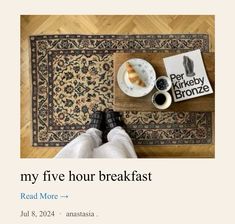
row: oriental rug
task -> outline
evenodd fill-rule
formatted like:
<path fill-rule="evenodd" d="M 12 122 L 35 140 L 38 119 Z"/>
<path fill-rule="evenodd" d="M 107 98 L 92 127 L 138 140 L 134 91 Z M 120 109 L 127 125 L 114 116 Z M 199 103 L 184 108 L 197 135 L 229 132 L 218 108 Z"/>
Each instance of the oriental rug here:
<path fill-rule="evenodd" d="M 200 48 L 202 52 L 209 52 L 209 39 L 207 34 L 177 34 L 175 35 L 42 35 L 30 37 L 31 52 L 32 96 L 33 146 L 63 146 L 70 141 L 85 131 L 88 127 L 91 113 L 95 110 L 102 110 L 113 107 L 113 61 L 112 57 L 114 52 L 183 52 Z M 212 114 L 208 112 L 155 112 L 157 113 L 128 111 L 123 113 L 123 118 L 127 126 L 127 130 L 135 144 L 144 145 L 200 144 L 209 144 L 212 140 Z"/>

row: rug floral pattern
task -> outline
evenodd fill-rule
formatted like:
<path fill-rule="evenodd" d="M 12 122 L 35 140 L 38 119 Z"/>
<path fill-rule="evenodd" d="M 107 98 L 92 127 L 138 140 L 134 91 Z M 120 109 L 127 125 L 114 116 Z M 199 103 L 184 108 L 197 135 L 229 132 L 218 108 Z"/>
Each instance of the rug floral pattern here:
<path fill-rule="evenodd" d="M 181 52 L 200 48 L 204 52 L 208 52 L 209 46 L 209 40 L 207 35 L 199 34 L 189 35 L 56 35 L 34 36 L 30 36 L 31 47 L 32 84 L 33 86 L 32 97 L 33 139 L 33 146 L 63 146 L 88 128 L 91 113 L 95 110 L 102 110 L 106 108 L 112 108 L 113 104 L 113 63 L 112 54 L 115 52 Z M 133 140 L 134 144 L 147 145 L 172 144 L 209 144 L 212 140 L 212 122 L 211 113 L 190 112 L 158 112 L 154 113 L 132 112 L 123 112 L 123 118 L 127 126 L 127 130 Z"/>

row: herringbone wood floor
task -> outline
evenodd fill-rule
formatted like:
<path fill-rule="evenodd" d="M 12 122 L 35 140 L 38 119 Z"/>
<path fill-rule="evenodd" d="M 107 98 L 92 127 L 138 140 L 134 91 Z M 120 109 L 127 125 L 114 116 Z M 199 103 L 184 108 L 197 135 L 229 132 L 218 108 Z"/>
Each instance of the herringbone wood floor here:
<path fill-rule="evenodd" d="M 210 37 L 210 51 L 214 51 L 214 16 L 199 16 L 195 15 L 191 16 L 177 16 L 173 15 L 167 16 L 158 16 L 154 15 L 144 16 L 62 16 L 54 16 L 46 15 L 44 16 L 38 15 L 29 16 L 25 15 L 21 17 L 21 158 L 51 158 L 61 149 L 59 148 L 32 147 L 31 108 L 31 88 L 29 46 L 29 35 L 46 34 L 67 34 L 71 33 L 76 34 L 157 34 L 184 33 L 208 33 Z M 214 157 L 214 144 L 209 145 L 166 146 L 150 147 L 136 147 L 137 154 L 141 157 L 151 158 L 152 157 L 169 157 L 173 158 L 180 157 Z"/>

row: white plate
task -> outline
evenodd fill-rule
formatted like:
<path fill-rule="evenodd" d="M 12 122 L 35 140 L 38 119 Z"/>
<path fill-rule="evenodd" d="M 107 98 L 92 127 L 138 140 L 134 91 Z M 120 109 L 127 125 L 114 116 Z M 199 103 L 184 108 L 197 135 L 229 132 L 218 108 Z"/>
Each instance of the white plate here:
<path fill-rule="evenodd" d="M 145 60 L 137 58 L 133 58 L 135 59 L 130 59 L 121 65 L 118 71 L 117 77 L 117 81 L 120 88 L 126 95 L 133 97 L 141 97 L 146 95 L 151 92 L 154 87 L 156 79 L 156 74 L 154 69 L 150 63 Z M 147 87 L 141 87 L 137 85 L 133 84 L 129 81 L 128 74 L 126 70 L 126 62 L 129 62 L 140 76 L 141 79 L 145 82 L 146 86 Z"/>

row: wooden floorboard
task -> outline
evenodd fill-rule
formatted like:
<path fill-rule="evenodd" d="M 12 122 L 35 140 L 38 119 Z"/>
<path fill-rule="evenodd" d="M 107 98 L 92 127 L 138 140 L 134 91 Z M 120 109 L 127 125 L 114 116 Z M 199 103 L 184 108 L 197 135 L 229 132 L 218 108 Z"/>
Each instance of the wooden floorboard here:
<path fill-rule="evenodd" d="M 214 52 L 214 16 L 209 16 L 205 15 L 201 16 L 175 16 L 177 15 L 161 16 L 152 15 L 144 16 L 125 16 L 121 15 L 107 16 L 89 16 L 82 15 L 77 16 L 37 15 L 23 15 L 21 18 L 21 158 L 52 158 L 61 148 L 32 147 L 31 108 L 31 77 L 30 70 L 29 35 L 50 34 L 134 34 L 160 34 L 183 33 L 205 33 L 209 34 L 210 42 L 210 51 Z M 181 157 L 214 157 L 214 144 L 209 145 L 197 146 L 194 145 L 180 146 L 171 146 L 147 147 L 136 147 L 136 151 L 140 157 L 149 158 L 155 157 L 158 158 L 172 157 L 176 158 Z"/>

